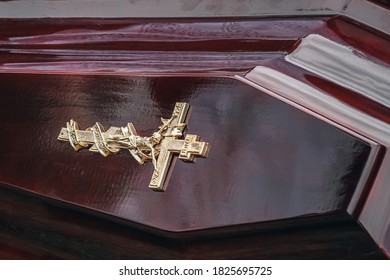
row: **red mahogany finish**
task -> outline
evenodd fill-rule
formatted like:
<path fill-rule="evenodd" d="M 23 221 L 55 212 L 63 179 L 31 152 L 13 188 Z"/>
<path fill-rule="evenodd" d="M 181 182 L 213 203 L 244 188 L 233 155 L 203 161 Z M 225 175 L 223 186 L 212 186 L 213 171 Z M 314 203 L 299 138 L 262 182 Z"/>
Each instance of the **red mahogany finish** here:
<path fill-rule="evenodd" d="M 72 20 L 44 19 L 34 21 L 22 19 L 0 19 L 0 59 L 2 72 L 61 73 L 114 73 L 127 75 L 133 73 L 176 73 L 197 72 L 203 73 L 216 72 L 224 75 L 235 72 L 244 73 L 262 61 L 279 57 L 296 43 L 299 38 L 306 35 L 315 28 L 324 24 L 325 18 L 320 17 L 309 21 L 299 18 L 288 19 L 281 21 L 276 19 L 260 20 L 220 20 L 200 19 L 196 21 L 186 19 L 166 20 L 139 20 L 117 19 L 113 20 L 95 19 L 76 19 Z M 22 26 L 29 26 L 28 30 Z"/>
<path fill-rule="evenodd" d="M 372 239 L 356 221 L 365 203 L 386 150 L 381 144 L 321 119 L 243 82 L 245 74 L 258 65 L 276 70 L 388 124 L 390 120 L 388 107 L 287 62 L 283 56 L 295 49 L 306 35 L 315 33 L 358 50 L 376 63 L 389 65 L 389 37 L 343 17 L 322 16 L 257 19 L 101 19 L 1 19 L 0 30 L 0 130 L 5 137 L 0 137 L 0 191 L 5 202 L 0 206 L 1 231 L 0 258 L 192 258 L 384 258 L 383 254 Z M 106 158 L 84 151 L 74 152 L 69 144 L 56 141 L 60 128 L 73 117 L 84 129 L 98 121 L 107 128 L 133 122 L 139 133 L 148 137 L 160 124 L 159 117 L 169 117 L 176 102 L 189 102 L 193 109 L 187 132 L 199 135 L 212 146 L 209 157 L 190 164 L 177 161 L 166 193 L 156 193 L 147 189 L 153 169 L 151 163 L 141 166 L 126 152 Z M 368 179 L 360 186 L 362 178 L 367 175 Z M 372 157 L 375 164 L 367 169 Z M 359 200 L 351 206 L 355 196 Z"/>
<path fill-rule="evenodd" d="M 240 82 L 226 78 L 152 77 L 75 76 L 57 75 L 19 75 L 3 74 L 0 86 L 10 95 L 1 106 L 1 128 L 8 137 L 0 140 L 1 169 L 0 176 L 3 183 L 131 221 L 169 231 L 184 231 L 283 219 L 345 210 L 358 182 L 365 162 L 370 152 L 370 145 Z M 159 116 L 168 116 L 177 100 L 192 104 L 192 111 L 187 133 L 200 135 L 209 142 L 212 148 L 207 159 L 198 159 L 196 164 L 176 163 L 166 193 L 154 193 L 147 188 L 152 172 L 152 165 L 141 166 L 125 152 L 107 159 L 85 152 L 74 153 L 70 146 L 55 140 L 59 130 L 68 119 L 73 118 L 86 126 L 98 120 L 107 127 L 111 125 L 118 126 L 132 120 L 141 135 L 150 135 L 159 125 Z M 16 107 L 20 108 L 22 115 L 14 111 Z M 20 131 L 29 137 L 20 137 Z"/>

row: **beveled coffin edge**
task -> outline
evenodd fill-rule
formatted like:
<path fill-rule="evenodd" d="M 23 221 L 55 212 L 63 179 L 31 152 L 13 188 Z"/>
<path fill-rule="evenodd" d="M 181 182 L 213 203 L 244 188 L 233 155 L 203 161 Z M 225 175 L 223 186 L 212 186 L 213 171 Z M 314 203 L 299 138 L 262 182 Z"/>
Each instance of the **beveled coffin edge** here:
<path fill-rule="evenodd" d="M 300 226 L 296 225 L 283 231 L 243 232 L 238 236 L 222 236 L 218 239 L 203 235 L 198 238 L 194 235 L 192 240 L 190 236 L 179 234 L 166 237 L 147 232 L 96 217 L 47 203 L 40 198 L 31 198 L 31 194 L 23 194 L 13 189 L 2 187 L 0 191 L 1 195 L 7 198 L 6 202 L 0 205 L 2 225 L 0 247 L 0 259 L 102 259 L 212 259 L 216 258 L 277 259 L 384 259 L 385 257 L 371 238 L 354 219 L 345 213 L 326 215 L 311 222 L 310 217 L 303 218 L 310 224 Z M 25 217 L 30 215 L 34 218 L 26 220 Z M 325 242 L 327 246 L 316 246 Z M 247 244 L 256 244 L 248 247 Z M 17 209 L 23 211 L 11 211 Z M 310 238 L 316 235 L 316 239 Z"/>
<path fill-rule="evenodd" d="M 365 165 L 364 171 L 350 204 L 346 212 L 347 215 L 353 215 L 356 208 L 361 201 L 361 197 L 366 188 L 366 184 L 368 179 L 381 151 L 380 146 L 378 143 L 348 128 L 340 124 L 340 122 L 332 120 L 332 118 L 327 118 L 317 111 L 316 104 L 318 100 L 313 99 L 308 101 L 313 103 L 314 110 L 308 110 L 306 106 L 302 106 L 298 100 L 294 100 L 285 96 L 291 95 L 291 97 L 297 96 L 290 90 L 283 89 L 282 93 L 275 91 L 270 91 L 266 82 L 261 80 L 261 85 L 257 84 L 251 80 L 256 73 L 255 71 L 261 69 L 267 69 L 272 72 L 270 78 L 273 83 L 278 82 L 279 86 L 283 84 L 277 80 L 278 74 L 284 81 L 288 80 L 287 76 L 265 67 L 258 67 L 245 76 L 223 77 L 243 83 L 272 96 L 293 107 L 330 124 L 368 143 L 371 147 L 370 155 Z M 141 228 L 147 231 L 157 232 L 161 235 L 171 235 L 177 233 L 182 234 L 186 232 L 209 232 L 205 235 L 210 235 L 213 231 L 219 232 L 218 228 L 232 228 L 228 225 L 209 229 L 199 228 L 193 228 L 185 230 L 172 230 L 168 228 L 158 228 L 146 223 L 142 225 L 136 222 L 125 219 L 121 217 L 114 217 L 112 214 L 78 205 L 57 199 L 51 198 L 38 193 L 31 193 L 54 204 L 58 204 L 68 208 L 72 208 L 90 214 L 119 222 Z M 273 221 L 262 221 L 251 223 L 243 223 L 232 226 L 239 227 L 235 230 L 222 230 L 227 232 L 231 232 L 235 231 L 239 234 L 245 232 L 245 228 L 258 231 L 265 227 L 266 228 L 271 224 L 275 224 L 283 228 L 282 222 L 290 219 L 280 219 Z M 324 215 L 333 214 L 329 212 L 330 213 L 320 214 L 313 213 L 309 215 L 297 216 L 297 219 L 311 217 L 315 219 Z M 287 86 L 292 86 L 297 81 L 292 78 L 289 78 L 292 83 Z M 262 78 L 268 77 L 263 73 L 260 74 Z M 210 76 L 213 78 L 222 78 L 220 77 Z M 306 86 L 311 90 L 314 88 Z M 192 77 L 198 77 L 197 74 Z M 301 88 L 302 84 L 297 87 Z M 301 224 L 300 220 L 297 224 Z"/>
<path fill-rule="evenodd" d="M 363 192 L 367 191 L 366 184 L 369 177 L 371 176 L 373 167 L 377 164 L 377 161 L 382 151 L 379 144 L 371 139 L 364 136 L 360 133 L 347 128 L 348 124 L 341 124 L 336 118 L 338 117 L 334 115 L 328 118 L 323 115 L 317 107 L 318 100 L 316 100 L 318 91 L 313 95 L 314 99 L 308 98 L 304 99 L 313 106 L 313 110 L 307 110 L 311 105 L 303 106 L 298 99 L 294 100 L 297 95 L 289 88 L 302 88 L 307 87 L 310 93 L 313 88 L 299 82 L 298 87 L 294 86 L 298 81 L 274 70 L 259 65 L 245 76 L 238 75 L 231 77 L 218 77 L 213 75 L 207 76 L 211 78 L 219 78 L 230 79 L 248 85 L 289 105 L 312 116 L 343 130 L 349 134 L 362 140 L 370 145 L 370 154 L 355 192 L 346 212 L 350 215 L 354 216 L 354 211 L 362 201 Z M 111 219 L 113 218 L 112 214 L 83 206 L 45 196 L 39 193 L 30 192 L 33 194 L 57 203 L 62 204 L 67 207 L 75 207 L 75 209 L 82 210 L 86 212 Z M 265 72 L 260 73 L 261 77 L 265 79 L 269 78 L 271 82 L 282 86 L 284 81 L 290 81 L 281 92 L 273 89 L 270 91 L 266 80 L 261 80 L 257 85 L 256 76 L 256 72 L 260 69 L 267 69 L 272 72 L 268 77 Z M 158 228 L 146 223 L 145 222 L 144 227 L 154 229 L 151 231 L 159 231 L 163 232 L 178 233 L 204 230 L 208 229 L 192 227 L 186 230 L 174 230 L 167 228 Z M 137 222 L 131 221 L 119 216 L 118 221 L 128 222 L 131 224 L 137 224 Z M 320 216 L 331 212 L 319 214 L 313 213 L 305 216 Z M 233 226 L 242 226 L 251 224 L 251 222 L 241 223 Z M 268 223 L 271 221 L 259 221 L 254 223 Z M 282 218 L 274 221 L 276 222 L 286 220 Z M 326 104 L 326 110 L 330 109 L 329 104 Z M 229 225 L 222 225 L 219 227 L 229 227 Z M 14 186 L 9 186 L 17 189 L 21 188 Z M 200 77 L 195 74 L 191 77 Z M 327 96 L 322 93 L 319 95 Z M 281 80 L 278 80 L 278 74 Z M 3 182 L 4 185 L 10 185 Z"/>
<path fill-rule="evenodd" d="M 388 188 L 388 182 L 390 182 L 390 154 L 388 150 L 390 147 L 390 125 L 356 109 L 344 103 L 338 102 L 338 100 L 285 74 L 264 66 L 258 66 L 243 77 L 236 76 L 236 78 L 266 93 L 325 121 L 366 141 L 371 145 L 373 149 L 365 168 L 364 174 L 359 183 L 358 191 L 354 195 L 348 208 L 348 212 L 354 216 L 358 220 L 387 255 L 390 256 L 390 248 L 386 246 L 386 235 L 390 226 L 390 217 L 388 214 L 390 211 L 390 188 Z M 362 210 L 354 211 L 357 206 Z M 365 186 L 367 182 L 370 186 Z"/>
<path fill-rule="evenodd" d="M 163 4 L 159 0 L 137 2 L 121 0 L 114 5 L 107 6 L 103 1 L 96 1 L 92 6 L 82 1 L 64 2 L 58 1 L 54 3 L 44 0 L 32 1 L 6 1 L 0 2 L 0 18 L 81 18 L 85 17 L 94 18 L 185 18 L 232 17 L 268 17 L 342 15 L 348 17 L 384 33 L 390 34 L 390 21 L 386 20 L 390 15 L 390 11 L 387 6 L 380 5 L 379 1 L 343 0 L 344 1 L 332 0 L 325 1 L 315 0 L 310 2 L 302 0 L 297 1 L 281 0 L 275 5 L 272 0 L 252 1 L 238 1 L 234 0 L 224 1 L 224 5 L 216 5 L 212 0 L 206 0 L 197 5 L 188 1 L 173 0 Z"/>
<path fill-rule="evenodd" d="M 100 219 L 126 227 L 130 230 L 135 230 L 175 241 L 195 241 L 219 238 L 258 234 L 270 232 L 277 232 L 291 230 L 297 230 L 301 228 L 341 225 L 345 221 L 355 220 L 347 211 L 335 211 L 322 214 L 309 214 L 291 218 L 286 218 L 270 221 L 253 222 L 234 225 L 221 226 L 205 229 L 203 228 L 187 230 L 174 230 L 162 229 L 145 224 L 138 223 L 133 221 L 124 219 L 118 216 L 88 208 L 84 206 L 71 203 L 33 192 L 0 182 L 0 189 L 27 198 L 31 198 L 40 203 L 49 207 L 74 211 L 95 219 Z M 44 226 L 44 220 L 41 225 Z"/>

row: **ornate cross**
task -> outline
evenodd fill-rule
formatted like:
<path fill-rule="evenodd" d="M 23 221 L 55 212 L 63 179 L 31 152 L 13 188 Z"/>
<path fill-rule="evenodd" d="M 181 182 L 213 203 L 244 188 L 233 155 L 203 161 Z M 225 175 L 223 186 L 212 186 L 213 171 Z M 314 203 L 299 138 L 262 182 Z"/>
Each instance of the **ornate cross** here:
<path fill-rule="evenodd" d="M 110 127 L 106 132 L 101 124 L 97 122 L 92 127 L 80 131 L 78 123 L 72 120 L 66 124 L 66 127 L 61 129 L 58 140 L 63 141 L 69 141 L 72 147 L 77 151 L 84 148 L 88 148 L 92 152 L 96 152 L 106 157 L 112 153 L 116 154 L 122 149 L 128 149 L 131 154 L 141 165 L 148 161 L 153 161 L 154 169 L 151 181 L 149 186 L 152 190 L 159 191 L 165 191 L 169 179 L 170 169 L 174 163 L 174 154 L 179 154 L 179 159 L 184 161 L 193 162 L 196 157 L 207 157 L 210 147 L 208 143 L 200 141 L 200 137 L 196 135 L 188 134 L 182 140 L 184 131 L 188 123 L 190 107 L 189 103 L 176 103 L 174 110 L 170 119 L 165 119 L 161 118 L 162 124 L 157 131 L 153 133 L 151 137 L 143 137 L 138 135 L 135 128 L 132 123 L 128 123 L 126 127 Z"/>

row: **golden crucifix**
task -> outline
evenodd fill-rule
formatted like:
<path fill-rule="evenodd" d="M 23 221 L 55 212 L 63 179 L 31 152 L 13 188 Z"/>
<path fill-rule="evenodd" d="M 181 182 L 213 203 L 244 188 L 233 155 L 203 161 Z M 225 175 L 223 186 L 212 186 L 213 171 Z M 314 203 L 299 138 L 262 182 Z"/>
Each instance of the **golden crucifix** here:
<path fill-rule="evenodd" d="M 141 165 L 148 161 L 152 161 L 154 169 L 151 181 L 149 186 L 152 190 L 159 191 L 164 191 L 167 186 L 170 168 L 172 168 L 174 154 L 179 154 L 179 159 L 184 161 L 193 162 L 196 157 L 207 157 L 210 147 L 208 143 L 200 141 L 200 137 L 196 135 L 188 134 L 182 140 L 184 131 L 188 123 L 190 107 L 189 103 L 181 103 L 177 102 L 170 119 L 165 119 L 161 118 L 163 124 L 159 128 L 159 130 L 155 132 L 149 137 L 143 137 L 138 135 L 135 128 L 132 123 L 128 123 L 126 127 L 110 127 L 106 132 L 101 124 L 97 122 L 91 127 L 81 131 L 78 124 L 74 121 L 67 122 L 66 127 L 61 129 L 58 140 L 65 141 L 69 141 L 72 147 L 77 151 L 83 148 L 88 148 L 92 152 L 97 152 L 106 157 L 112 153 L 116 154 L 122 149 L 128 149 L 131 154 Z"/>

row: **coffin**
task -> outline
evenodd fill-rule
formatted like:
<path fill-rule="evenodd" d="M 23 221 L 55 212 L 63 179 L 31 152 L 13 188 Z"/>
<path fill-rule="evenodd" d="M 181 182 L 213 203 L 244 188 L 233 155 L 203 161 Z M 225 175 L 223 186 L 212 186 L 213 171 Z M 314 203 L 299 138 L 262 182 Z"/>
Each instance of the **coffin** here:
<path fill-rule="evenodd" d="M 110 259 L 129 258 L 160 259 L 259 259 L 263 258 L 284 259 L 379 259 L 388 257 L 390 250 L 389 186 L 390 104 L 388 93 L 390 86 L 390 49 L 389 30 L 369 27 L 358 19 L 334 14 L 309 17 L 192 19 L 2 19 L 0 27 L 0 87 L 3 93 L 0 108 L 0 196 L 0 258 L 68 258 Z M 130 149 L 105 157 L 85 149 L 75 152 L 70 144 L 57 139 L 71 119 L 79 123 L 79 131 L 92 127 L 98 122 L 107 129 L 132 123 L 140 137 L 149 137 L 163 125 L 160 118 L 169 119 L 178 101 L 190 105 L 186 125 L 178 140 L 185 141 L 187 135 L 201 136 L 198 140 L 208 144 L 208 152 L 191 163 L 179 160 L 175 153 L 169 161 L 164 193 L 149 189 L 155 168 L 151 159 L 142 165 L 134 159 Z M 97 146 L 96 135 L 89 131 Z M 378 6 L 384 14 L 388 9 Z"/>

